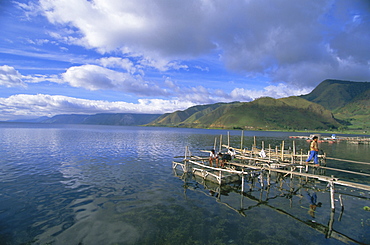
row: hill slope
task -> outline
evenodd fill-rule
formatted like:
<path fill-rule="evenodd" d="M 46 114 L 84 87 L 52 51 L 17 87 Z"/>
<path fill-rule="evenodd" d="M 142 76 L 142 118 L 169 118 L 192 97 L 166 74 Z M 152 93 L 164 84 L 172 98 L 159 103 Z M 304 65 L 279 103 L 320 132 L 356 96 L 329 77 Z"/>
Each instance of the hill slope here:
<path fill-rule="evenodd" d="M 218 104 L 217 106 L 209 105 L 195 109 L 197 106 L 187 109 L 180 114 L 189 116 L 179 121 L 179 112 L 163 115 L 160 119 L 148 124 L 155 126 L 195 127 L 204 128 L 229 128 L 252 129 L 263 129 L 267 130 L 278 129 L 329 129 L 339 127 L 341 124 L 334 119 L 330 111 L 319 105 L 298 97 L 292 97 L 280 99 L 275 99 L 267 97 L 258 99 L 252 102 L 237 102 L 225 104 Z M 172 120 L 175 116 L 177 120 Z"/>
<path fill-rule="evenodd" d="M 325 80 L 320 84 L 309 94 L 300 97 L 319 104 L 332 111 L 335 117 L 345 122 L 350 129 L 365 129 L 370 128 L 370 82 L 357 82 L 334 80 Z"/>
<path fill-rule="evenodd" d="M 370 82 L 356 82 L 336 80 L 326 80 L 321 83 L 309 94 L 300 96 L 300 97 L 312 102 L 314 102 L 323 106 L 329 110 L 335 111 L 335 110 L 343 107 L 349 103 L 355 100 L 363 93 L 370 90 Z"/>

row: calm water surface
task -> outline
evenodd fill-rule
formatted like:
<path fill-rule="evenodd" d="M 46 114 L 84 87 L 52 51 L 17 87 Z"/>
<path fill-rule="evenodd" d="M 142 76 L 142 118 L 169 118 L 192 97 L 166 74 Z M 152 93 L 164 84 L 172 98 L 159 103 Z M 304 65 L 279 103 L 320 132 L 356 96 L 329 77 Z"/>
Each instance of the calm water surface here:
<path fill-rule="evenodd" d="M 365 211 L 363 206 L 370 206 L 370 192 L 339 187 L 337 192 L 342 194 L 345 208 L 343 213 L 338 203 L 335 213 L 331 215 L 329 193 L 325 191 L 326 185 L 317 181 L 306 183 L 311 188 L 316 188 L 318 200 L 323 203 L 322 208 L 317 208 L 315 217 L 311 217 L 308 212 L 309 203 L 300 195 L 301 189 L 289 196 L 285 190 L 300 184 L 302 179 L 284 180 L 278 183 L 282 188 L 267 189 L 259 184 L 253 184 L 251 179 L 245 183 L 251 190 L 241 195 L 237 185 L 220 189 L 216 186 L 173 171 L 171 165 L 175 157 L 184 155 L 185 145 L 195 154 L 208 155 L 200 151 L 213 148 L 214 139 L 222 134 L 227 145 L 227 131 L 217 130 L 161 128 L 70 125 L 9 124 L 3 122 L 0 127 L 0 244 L 287 244 L 345 244 L 338 236 L 344 236 L 350 244 L 370 244 L 370 211 Z M 328 156 L 366 162 L 370 159 L 370 145 L 321 144 Z M 273 148 L 284 140 L 287 148 L 293 144 L 288 135 L 302 135 L 295 133 L 245 131 L 244 147 L 251 147 L 255 135 L 259 146 L 263 140 L 266 147 L 269 143 Z M 329 166 L 370 173 L 370 165 L 328 161 Z M 370 184 L 369 177 L 340 173 L 331 173 L 342 179 Z M 230 145 L 240 147 L 240 131 L 230 131 Z M 305 140 L 296 140 L 297 148 L 307 150 L 308 144 Z M 328 236 L 327 229 L 331 222 L 332 230 Z"/>

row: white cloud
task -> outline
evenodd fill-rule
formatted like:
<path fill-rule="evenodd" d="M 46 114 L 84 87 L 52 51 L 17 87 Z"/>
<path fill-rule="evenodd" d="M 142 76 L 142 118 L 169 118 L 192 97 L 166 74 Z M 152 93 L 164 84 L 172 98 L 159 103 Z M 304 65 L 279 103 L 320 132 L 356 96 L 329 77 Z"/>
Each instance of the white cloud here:
<path fill-rule="evenodd" d="M 1 66 L 0 67 L 0 86 L 4 86 L 9 88 L 12 87 L 26 87 L 26 85 L 23 81 L 23 76 L 16 70 L 12 67 L 5 65 Z"/>
<path fill-rule="evenodd" d="M 105 57 L 100 59 L 99 58 L 98 63 L 99 63 L 105 67 L 112 68 L 121 68 L 125 70 L 131 74 L 134 74 L 137 70 L 133 62 L 131 62 L 128 58 L 112 57 Z"/>
<path fill-rule="evenodd" d="M 266 96 L 274 98 L 281 98 L 291 96 L 297 96 L 307 94 L 311 92 L 313 88 L 302 88 L 290 85 L 280 83 L 277 85 L 271 85 L 266 87 L 262 90 L 249 90 L 241 88 L 235 88 L 230 94 L 232 102 L 233 101 L 251 101 L 261 97 L 265 97 Z"/>
<path fill-rule="evenodd" d="M 53 116 L 59 114 L 92 114 L 105 112 L 108 113 L 144 113 L 159 114 L 176 110 L 183 110 L 195 104 L 188 101 L 152 99 L 142 99 L 138 100 L 138 103 L 129 103 L 120 101 L 112 102 L 101 100 L 89 100 L 57 95 L 52 96 L 52 95 L 39 94 L 35 95 L 19 94 L 4 98 L 0 98 L 0 120 L 5 120 L 19 118 L 28 118 L 42 116 Z"/>
<path fill-rule="evenodd" d="M 142 77 L 139 75 L 134 76 L 128 73 L 119 72 L 102 67 L 94 65 L 84 65 L 80 66 L 70 67 L 66 72 L 62 74 L 63 80 L 68 83 L 74 87 L 81 87 L 90 90 L 115 90 L 122 91 L 128 93 L 132 93 L 139 96 L 154 96 L 167 95 L 168 93 L 165 89 L 161 88 L 155 84 L 144 81 Z"/>

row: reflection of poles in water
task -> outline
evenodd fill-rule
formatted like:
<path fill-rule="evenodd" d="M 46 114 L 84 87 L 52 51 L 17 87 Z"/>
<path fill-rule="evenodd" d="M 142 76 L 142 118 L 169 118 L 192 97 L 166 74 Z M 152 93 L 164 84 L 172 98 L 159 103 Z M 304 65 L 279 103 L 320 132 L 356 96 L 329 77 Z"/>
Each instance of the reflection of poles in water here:
<path fill-rule="evenodd" d="M 338 221 L 341 221 L 342 216 L 344 211 L 344 207 L 342 198 L 342 194 L 340 194 L 339 197 L 341 208 L 341 212 L 338 218 Z"/>
<path fill-rule="evenodd" d="M 279 213 L 284 214 L 315 229 L 315 230 L 324 234 L 326 238 L 332 238 L 342 242 L 349 243 L 360 243 L 344 234 L 334 231 L 333 226 L 335 213 L 331 211 L 330 219 L 327 226 L 314 222 L 308 222 L 298 218 L 284 210 L 283 209 L 274 207 L 268 204 L 268 201 L 276 198 L 277 197 L 281 197 L 281 195 L 277 195 L 269 198 L 267 195 L 265 200 L 259 199 L 254 196 L 250 193 L 241 192 L 240 208 L 234 208 L 230 205 L 221 201 L 221 192 L 222 186 L 218 185 L 217 188 L 204 194 L 213 196 L 220 203 L 232 209 L 237 212 L 241 215 L 245 217 L 246 215 L 246 211 L 258 206 L 263 205 L 272 209 Z M 187 182 L 183 185 L 184 189 L 191 189 L 189 190 L 204 192 L 196 184 L 196 188 L 192 188 L 191 182 Z M 244 208 L 244 197 L 257 202 L 257 204 Z M 299 190 L 300 192 L 302 185 L 298 189 L 289 191 L 288 190 L 289 194 L 296 195 Z M 190 175 L 180 177 L 185 181 L 189 178 L 193 178 Z M 207 181 L 203 180 L 202 183 L 207 190 L 208 188 Z M 250 181 L 257 178 L 252 176 L 249 180 Z M 268 192 L 271 186 L 267 186 L 267 190 Z M 240 189 L 234 192 L 240 193 Z M 254 191 L 251 188 L 250 192 Z M 277 174 L 277 179 L 279 176 Z M 263 188 L 260 190 L 263 191 Z M 343 205 L 342 210 L 343 212 Z M 317 196 L 316 199 L 317 202 Z"/>
<path fill-rule="evenodd" d="M 326 233 L 325 236 L 326 238 L 330 238 L 333 231 L 333 227 L 334 219 L 335 210 L 332 210 L 330 215 L 330 219 L 328 224 L 328 228 Z"/>
<path fill-rule="evenodd" d="M 261 189 L 263 189 L 264 185 L 263 175 L 263 171 L 261 171 L 258 177 L 259 183 L 260 181 Z"/>

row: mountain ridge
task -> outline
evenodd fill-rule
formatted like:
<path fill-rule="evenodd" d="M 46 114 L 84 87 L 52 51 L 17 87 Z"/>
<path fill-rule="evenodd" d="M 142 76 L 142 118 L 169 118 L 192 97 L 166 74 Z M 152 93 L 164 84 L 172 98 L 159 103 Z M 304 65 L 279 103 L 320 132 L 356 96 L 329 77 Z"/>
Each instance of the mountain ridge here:
<path fill-rule="evenodd" d="M 85 124 L 110 125 L 124 125 L 129 126 L 134 125 L 176 127 L 209 128 L 265 130 L 312 130 L 353 129 L 365 129 L 370 128 L 370 82 L 357 82 L 327 79 L 323 81 L 312 91 L 308 94 L 299 96 L 293 96 L 277 99 L 269 97 L 263 97 L 250 102 L 241 102 L 219 103 L 193 106 L 186 109 L 164 114 L 107 113 L 101 113 L 93 115 L 72 114 L 55 116 L 47 119 L 43 118 L 33 119 L 36 123 Z"/>
<path fill-rule="evenodd" d="M 104 125 L 130 126 L 144 125 L 158 118 L 162 114 L 146 114 L 124 113 L 100 113 L 91 115 L 79 114 L 62 114 L 53 116 L 53 117 L 42 120 L 35 119 L 38 123 L 61 124 L 81 124 Z"/>
<path fill-rule="evenodd" d="M 306 129 L 323 130 L 328 130 L 351 127 L 355 129 L 361 128 L 360 123 L 365 128 L 370 126 L 362 122 L 367 120 L 370 121 L 369 115 L 370 109 L 370 83 L 366 82 L 357 82 L 329 79 L 322 82 L 310 93 L 306 95 L 289 97 L 277 99 L 266 97 L 260 98 L 250 102 L 243 102 L 223 103 L 204 105 L 200 107 L 194 106 L 185 110 L 166 114 L 160 117 L 161 120 L 155 120 L 147 125 L 154 126 L 185 127 L 218 128 L 229 128 L 271 130 L 283 130 L 287 129 L 300 130 Z M 187 117 L 175 117 L 180 115 Z M 177 120 L 173 120 L 174 116 Z"/>

